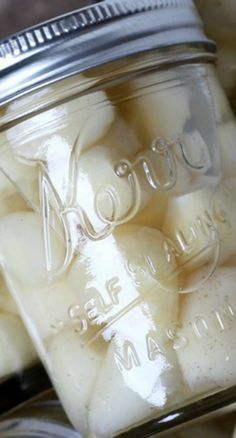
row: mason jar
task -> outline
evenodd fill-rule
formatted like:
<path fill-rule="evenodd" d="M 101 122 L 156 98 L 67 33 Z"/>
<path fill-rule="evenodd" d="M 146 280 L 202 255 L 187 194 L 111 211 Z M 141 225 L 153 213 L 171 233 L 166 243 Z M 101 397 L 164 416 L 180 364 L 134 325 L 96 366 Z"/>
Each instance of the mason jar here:
<path fill-rule="evenodd" d="M 236 314 L 236 244 L 236 182 L 235 121 L 215 73 L 215 44 L 204 35 L 201 21 L 191 0 L 107 0 L 27 30 L 0 43 L 1 77 L 0 166 L 28 206 L 0 218 L 0 258 L 4 280 L 14 299 L 39 356 L 72 423 L 83 437 L 147 437 L 235 402 Z"/>

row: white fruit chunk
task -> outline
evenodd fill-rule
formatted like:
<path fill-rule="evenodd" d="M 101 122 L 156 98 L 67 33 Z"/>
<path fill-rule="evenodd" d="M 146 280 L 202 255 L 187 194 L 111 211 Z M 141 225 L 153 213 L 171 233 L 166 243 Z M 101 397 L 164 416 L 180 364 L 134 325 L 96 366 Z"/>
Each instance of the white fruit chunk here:
<path fill-rule="evenodd" d="M 236 348 L 235 344 L 236 326 L 236 295 L 235 291 L 236 279 L 236 273 L 234 268 L 219 268 L 212 277 L 205 282 L 198 291 L 183 296 L 180 306 L 180 315 L 181 335 L 185 340 L 185 345 L 175 351 L 177 351 L 179 361 L 185 380 L 194 393 L 203 392 L 220 387 L 227 387 L 235 384 L 236 380 L 235 362 L 236 358 Z M 194 274 L 188 281 L 194 284 L 197 280 Z M 197 275 L 203 279 L 206 273 L 204 269 Z"/>
<path fill-rule="evenodd" d="M 70 318 L 70 308 L 81 303 L 78 289 L 75 291 L 68 287 L 66 278 L 62 279 L 52 280 L 46 268 L 46 259 L 43 239 L 43 235 L 40 218 L 35 213 L 22 213 L 4 217 L 0 222 L 0 246 L 1 258 L 9 288 L 16 298 L 20 307 L 23 307 L 26 318 L 26 323 L 30 329 L 35 326 L 41 338 L 47 338 L 58 332 L 62 327 L 73 324 Z M 54 238 L 53 265 L 52 267 L 56 267 L 62 263 L 64 255 L 64 248 L 62 242 L 51 232 Z M 8 304 L 4 301 L 3 306 Z"/>
<path fill-rule="evenodd" d="M 1 200 L 0 214 L 2 215 L 8 212 L 12 212 L 17 210 L 17 208 L 25 210 L 26 208 L 27 203 L 29 207 L 38 207 L 39 203 L 38 196 L 38 178 L 37 169 L 30 166 L 27 166 L 19 161 L 14 155 L 10 149 L 3 148 L 0 157 L 0 188 Z"/>
<path fill-rule="evenodd" d="M 39 285 L 20 287 L 16 293 L 20 292 L 21 298 L 21 302 L 25 312 L 28 316 L 29 326 L 35 326 L 41 338 L 46 340 L 57 333 L 65 327 L 78 327 L 78 331 L 83 329 L 83 318 L 79 318 L 76 314 L 75 319 L 71 316 L 79 307 L 81 301 L 79 288 L 76 290 L 68 286 L 67 279 L 66 277 L 65 280 L 46 283 Z"/>
<path fill-rule="evenodd" d="M 177 264 L 183 269 L 194 269 L 210 260 L 215 256 L 217 248 L 217 235 L 212 224 L 211 213 L 211 204 L 213 197 L 211 190 L 206 190 L 197 191 L 186 195 L 170 199 L 164 223 L 163 229 L 166 235 L 171 239 L 170 244 L 170 255 L 173 248 L 176 255 Z"/>
<path fill-rule="evenodd" d="M 118 170 L 120 162 L 120 156 L 113 152 L 108 148 L 101 146 L 96 146 L 81 156 L 78 167 L 78 179 L 74 186 L 75 192 L 73 198 L 73 205 L 77 206 L 85 212 L 88 219 L 95 231 L 99 232 L 105 229 L 107 225 L 112 222 L 125 222 L 144 206 L 150 197 L 150 192 L 142 180 L 138 181 L 135 188 L 130 181 L 129 176 L 118 176 Z"/>
<path fill-rule="evenodd" d="M 155 407 L 145 399 L 143 399 L 135 390 L 131 390 L 123 379 L 122 374 L 118 368 L 114 358 L 119 357 L 119 348 L 112 342 L 98 378 L 89 407 L 89 422 L 90 428 L 94 435 L 103 438 L 112 436 L 112 435 L 139 423 L 153 416 L 155 412 Z M 127 359 L 128 367 L 136 366 L 140 364 L 132 353 L 130 348 L 130 355 Z M 148 377 L 144 373 L 143 377 L 146 383 Z M 161 391 L 160 398 L 164 395 L 164 391 Z M 132 374 L 132 370 L 129 372 Z"/>
<path fill-rule="evenodd" d="M 139 213 L 135 217 L 133 221 L 134 223 L 142 225 L 156 228 L 160 230 L 162 227 L 168 203 L 168 199 L 166 193 L 156 191 L 152 196 L 146 207 Z"/>
<path fill-rule="evenodd" d="M 142 182 L 143 186 L 148 191 L 149 195 L 148 204 L 134 217 L 134 223 L 146 225 L 147 226 L 156 227 L 160 229 L 163 222 L 164 214 L 167 206 L 168 194 L 171 194 L 172 181 L 172 176 L 178 168 L 174 163 L 173 166 L 169 166 L 169 159 L 164 156 L 157 154 L 153 151 L 145 151 L 137 155 L 135 160 L 136 164 L 133 168 Z M 177 187 L 181 190 L 178 179 L 178 183 L 174 181 L 176 191 Z M 175 177 L 177 177 L 176 173 Z"/>
<path fill-rule="evenodd" d="M 1 198 L 0 211 L 0 217 L 10 213 L 13 213 L 19 211 L 28 211 L 30 208 L 31 201 L 27 204 L 23 197 L 17 190 L 16 186 L 0 171 L 0 194 Z M 20 184 L 21 186 L 21 182 L 19 182 Z"/>
<path fill-rule="evenodd" d="M 147 173 L 147 182 L 150 177 L 150 173 L 154 176 L 156 183 L 160 183 L 160 187 L 152 191 L 153 195 L 146 208 L 138 214 L 135 220 L 138 223 L 145 223 L 146 219 L 146 225 L 153 226 L 158 228 L 162 227 L 165 214 L 170 196 L 179 196 L 189 192 L 195 188 L 203 187 L 211 180 L 207 176 L 207 181 L 203 178 L 203 174 L 211 167 L 211 160 L 208 152 L 207 147 L 198 131 L 195 131 L 190 134 L 183 134 L 180 138 L 183 150 L 176 142 L 175 149 L 168 158 L 149 152 L 147 152 L 142 155 L 146 160 L 151 172 Z M 170 182 L 172 171 L 175 176 L 175 184 L 167 190 L 163 190 L 164 186 L 161 184 Z M 169 160 L 171 155 L 173 162 L 171 167 Z M 214 180 L 212 179 L 212 184 Z"/>
<path fill-rule="evenodd" d="M 55 388 L 72 423 L 84 436 L 88 436 L 88 427 L 87 414 L 88 404 L 95 382 L 97 374 L 102 362 L 105 351 L 105 343 L 102 341 L 97 341 L 90 346 L 86 346 L 79 334 L 72 330 L 65 330 L 52 339 L 48 348 L 48 360 L 49 368 Z"/>
<path fill-rule="evenodd" d="M 8 215 L 6 214 L 22 211 L 28 211 L 31 209 L 32 205 L 29 204 L 27 200 L 26 202 L 21 195 L 20 195 L 16 192 L 12 192 L 11 188 L 8 193 L 4 193 L 2 197 L 1 195 L 0 216 Z M 10 182 L 9 185 L 11 184 Z"/>
<path fill-rule="evenodd" d="M 211 189 L 200 190 L 180 197 L 173 198 L 169 203 L 163 229 L 165 233 L 172 240 L 177 256 L 177 262 L 180 267 L 187 270 L 192 270 L 206 263 L 214 263 L 220 248 L 219 261 L 221 264 L 236 251 L 234 226 L 236 219 L 236 208 L 235 201 L 236 179 L 230 179 L 223 183 L 215 194 Z"/>
<path fill-rule="evenodd" d="M 188 133 L 183 133 L 179 138 L 179 144 L 180 145 L 176 144 L 176 154 L 178 158 L 185 166 L 193 179 L 192 184 L 193 186 L 193 182 L 200 184 L 203 179 L 202 175 L 206 174 L 212 168 L 214 164 L 211 159 L 210 152 L 209 148 L 201 134 L 197 129 L 193 131 Z M 204 183 L 201 184 L 204 185 Z"/>
<path fill-rule="evenodd" d="M 232 177 L 236 177 L 236 121 L 230 121 L 230 122 L 217 126 L 218 140 L 220 144 L 221 152 L 222 167 L 223 177 L 228 178 Z"/>
<path fill-rule="evenodd" d="M 171 321 L 169 309 L 163 305 L 164 299 L 159 305 L 160 291 L 156 288 L 156 308 L 160 307 L 159 315 L 163 314 L 163 319 L 155 313 L 155 308 L 150 304 L 148 296 L 143 301 L 141 305 L 134 307 L 125 314 L 108 329 L 114 334 L 105 360 L 100 371 L 89 407 L 89 413 L 90 427 L 95 436 L 106 438 L 117 434 L 149 419 L 155 415 L 159 415 L 165 410 L 173 408 L 180 399 L 186 398 L 187 394 L 175 354 L 170 343 L 164 343 L 161 331 L 165 328 L 166 320 Z"/>
<path fill-rule="evenodd" d="M 135 132 L 129 124 L 123 119 L 121 114 L 117 113 L 116 117 L 108 132 L 102 140 L 100 144 L 102 144 L 112 150 L 115 154 L 119 154 L 123 158 L 131 158 L 129 157 L 135 158 L 136 154 L 142 149 L 142 145 L 141 141 L 138 137 Z"/>
<path fill-rule="evenodd" d="M 48 159 L 52 153 L 52 147 L 49 145 L 53 145 L 55 154 L 57 143 L 62 144 L 71 151 L 76 146 L 78 156 L 80 151 L 86 149 L 94 144 L 105 135 L 114 119 L 114 110 L 103 91 L 99 91 L 72 100 L 59 106 L 39 114 L 23 122 L 8 130 L 7 134 L 7 138 L 16 155 L 31 161 L 44 161 Z M 21 134 L 26 132 L 27 135 Z"/>
<path fill-rule="evenodd" d="M 163 233 L 157 230 L 151 228 L 128 225 L 129 226 L 120 227 L 115 230 L 114 235 L 117 241 L 120 252 L 126 264 L 129 274 L 142 293 L 149 287 L 156 286 L 159 284 L 160 288 L 176 292 L 178 288 L 178 281 L 175 274 L 176 263 L 174 259 L 167 261 L 165 254 L 164 247 L 165 237 Z M 170 296 L 175 302 L 176 298 L 175 293 L 166 295 Z"/>
<path fill-rule="evenodd" d="M 139 118 L 142 123 L 143 129 L 145 129 L 148 135 L 154 140 L 153 135 L 170 139 L 173 135 L 177 135 L 183 132 L 184 125 L 190 116 L 190 108 L 189 106 L 190 96 L 186 88 L 178 84 L 174 73 L 170 72 L 162 74 L 156 72 L 154 73 L 150 73 L 145 77 L 136 79 L 131 82 L 131 91 L 135 93 L 135 99 L 131 99 L 130 110 L 134 112 L 133 117 Z M 163 87 L 159 86 L 162 81 L 167 83 Z"/>
<path fill-rule="evenodd" d="M 22 285 L 28 286 L 39 285 L 48 280 L 48 275 L 46 267 L 46 260 L 41 219 L 37 214 L 29 212 L 23 212 L 5 216 L 0 219 L 0 258 L 5 270 L 12 279 Z M 55 266 L 59 265 L 63 258 L 64 250 L 63 245 L 53 232 L 55 248 L 53 262 Z"/>
<path fill-rule="evenodd" d="M 14 314 L 18 314 L 18 310 L 16 305 L 11 296 L 2 278 L 0 276 L 0 310 L 6 312 L 12 313 Z"/>
<path fill-rule="evenodd" d="M 167 74 L 158 75 L 155 71 L 155 74 L 149 74 L 147 77 L 134 80 L 130 83 L 130 97 L 124 104 L 124 111 L 131 126 L 135 126 L 136 131 L 138 132 L 143 144 L 144 152 L 150 150 L 158 139 L 163 139 L 168 145 L 169 151 L 174 157 L 177 174 L 176 183 L 169 193 L 181 193 L 186 191 L 190 183 L 190 174 L 187 168 L 177 158 L 170 145 L 174 142 L 176 137 L 180 136 L 184 130 L 184 126 L 190 116 L 190 108 L 189 106 L 190 96 L 187 89 L 175 82 L 175 75 Z M 168 162 L 166 161 L 163 165 L 168 175 Z M 168 85 L 160 87 L 161 80 Z M 159 161 L 163 160 L 159 155 Z"/>
<path fill-rule="evenodd" d="M 0 378 L 11 374 L 15 372 L 19 372 L 32 362 L 36 358 L 36 354 L 34 350 L 26 332 L 22 323 L 18 317 L 10 314 L 4 313 L 0 313 L 0 352 L 1 350 L 0 359 Z"/>

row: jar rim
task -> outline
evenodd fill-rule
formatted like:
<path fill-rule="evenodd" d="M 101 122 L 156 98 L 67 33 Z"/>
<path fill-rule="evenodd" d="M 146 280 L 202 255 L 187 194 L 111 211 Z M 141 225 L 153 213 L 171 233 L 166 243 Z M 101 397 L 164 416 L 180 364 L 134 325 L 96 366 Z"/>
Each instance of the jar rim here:
<path fill-rule="evenodd" d="M 50 20 L 22 31 L 0 42 L 0 64 L 1 86 L 0 107 L 16 98 L 58 81 L 101 65 L 115 61 L 124 57 L 170 46 L 185 44 L 203 44 L 209 52 L 215 52 L 215 44 L 205 36 L 202 23 L 192 0 L 104 0 L 97 3 Z"/>

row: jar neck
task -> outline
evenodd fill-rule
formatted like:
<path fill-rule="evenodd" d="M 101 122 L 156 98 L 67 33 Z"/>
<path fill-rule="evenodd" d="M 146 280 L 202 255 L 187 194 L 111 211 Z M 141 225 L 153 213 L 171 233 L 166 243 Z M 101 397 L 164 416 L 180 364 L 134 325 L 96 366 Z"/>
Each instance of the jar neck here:
<path fill-rule="evenodd" d="M 149 52 L 127 57 L 111 63 L 102 65 L 72 77 L 64 78 L 57 82 L 43 87 L 39 89 L 13 101 L 4 107 L 0 108 L 0 132 L 1 132 L 25 120 L 70 100 L 76 98 L 94 91 L 98 91 L 131 79 L 151 70 L 165 70 L 177 65 L 195 63 L 214 63 L 216 59 L 215 53 L 211 51 L 209 47 L 202 45 L 193 45 L 185 44 L 163 49 L 153 50 Z"/>

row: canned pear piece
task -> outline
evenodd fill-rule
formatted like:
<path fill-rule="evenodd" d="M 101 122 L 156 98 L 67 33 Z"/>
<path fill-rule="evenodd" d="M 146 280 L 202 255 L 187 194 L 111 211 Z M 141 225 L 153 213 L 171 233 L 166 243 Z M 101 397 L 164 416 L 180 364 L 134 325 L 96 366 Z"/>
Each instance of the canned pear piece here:
<path fill-rule="evenodd" d="M 203 281 L 200 289 L 188 294 L 182 296 L 180 303 L 180 329 L 177 337 L 182 337 L 182 346 L 176 349 L 180 366 L 183 373 L 184 379 L 194 393 L 204 392 L 217 387 L 218 388 L 227 387 L 234 384 L 236 375 L 235 368 L 236 349 L 234 340 L 236 327 L 236 299 L 235 291 L 236 277 L 235 268 L 225 268 L 221 267 L 207 280 Z M 188 280 L 190 284 L 197 283 L 199 279 L 203 280 L 207 275 L 207 269 L 205 268 L 194 274 Z"/>

